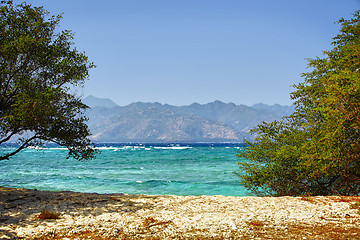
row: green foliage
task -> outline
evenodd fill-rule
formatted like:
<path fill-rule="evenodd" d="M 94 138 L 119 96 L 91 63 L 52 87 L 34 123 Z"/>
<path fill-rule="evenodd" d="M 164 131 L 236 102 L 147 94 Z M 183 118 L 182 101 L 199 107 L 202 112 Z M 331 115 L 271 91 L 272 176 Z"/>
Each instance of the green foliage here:
<path fill-rule="evenodd" d="M 290 95 L 295 102 L 296 109 L 295 113 L 279 122 L 264 123 L 251 131 L 256 136 L 255 143 L 248 143 L 249 147 L 245 151 L 237 153 L 239 157 L 247 159 L 240 163 L 240 170 L 238 174 L 246 188 L 258 194 L 275 195 L 358 195 L 360 191 L 360 45 L 360 12 L 356 11 L 352 20 L 340 19 L 341 30 L 332 43 L 334 47 L 331 51 L 324 51 L 325 58 L 310 59 L 308 66 L 313 70 L 303 74 L 304 82 L 294 86 L 297 90 Z"/>
<path fill-rule="evenodd" d="M 360 203 L 358 202 L 355 203 L 350 205 L 350 206 L 352 209 L 356 209 L 359 210 L 360 208 Z"/>
<path fill-rule="evenodd" d="M 32 145 L 40 145 L 46 142 L 54 142 L 69 149 L 69 155 L 79 160 L 93 158 L 95 152 L 88 137 L 90 133 L 86 124 L 87 120 L 83 113 L 87 108 L 76 95 L 70 93 L 76 87 L 81 87 L 89 76 L 88 71 L 94 66 L 83 53 L 77 51 L 72 45 L 73 34 L 67 30 L 59 32 L 56 29 L 62 16 L 54 16 L 48 17 L 49 13 L 41 7 L 34 7 L 29 4 L 23 3 L 15 6 L 11 1 L 1 1 L 0 7 L 0 144 L 6 143 L 13 136 L 20 135 L 20 147 L 10 154 L 0 155 L 0 160 L 7 159 L 26 147 Z"/>

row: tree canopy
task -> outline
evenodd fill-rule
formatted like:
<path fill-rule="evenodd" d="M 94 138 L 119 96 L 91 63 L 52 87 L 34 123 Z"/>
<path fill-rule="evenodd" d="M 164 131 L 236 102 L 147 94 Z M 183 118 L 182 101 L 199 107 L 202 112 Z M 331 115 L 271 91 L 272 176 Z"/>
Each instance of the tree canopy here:
<path fill-rule="evenodd" d="M 88 61 L 88 56 L 74 48 L 72 43 L 73 33 L 67 30 L 56 31 L 62 16 L 52 16 L 42 7 L 35 7 L 25 3 L 16 5 L 9 1 L 2 1 L 0 5 L 0 145 L 6 143 L 14 136 L 18 136 L 19 147 L 11 153 L 0 153 L 0 160 L 8 159 L 21 150 L 29 146 L 41 145 L 47 142 L 54 142 L 69 149 L 69 155 L 79 160 L 94 158 L 95 151 L 89 138 L 90 134 L 84 113 L 87 107 L 76 94 L 70 93 L 77 87 L 82 87 L 89 76 L 89 69 L 93 68 L 94 64 Z"/>
<path fill-rule="evenodd" d="M 341 25 L 340 33 L 332 39 L 333 50 L 324 51 L 324 58 L 308 59 L 309 72 L 302 74 L 304 81 L 294 86 L 296 90 L 290 96 L 295 102 L 296 110 L 292 115 L 271 123 L 263 123 L 250 131 L 257 137 L 254 143 L 246 142 L 249 146 L 246 150 L 238 153 L 239 158 L 248 159 L 239 163 L 241 169 L 237 173 L 246 188 L 260 195 L 358 195 L 360 190 L 360 43 L 360 12 L 356 11 L 352 19 L 348 20 L 342 19 L 337 22 Z"/>

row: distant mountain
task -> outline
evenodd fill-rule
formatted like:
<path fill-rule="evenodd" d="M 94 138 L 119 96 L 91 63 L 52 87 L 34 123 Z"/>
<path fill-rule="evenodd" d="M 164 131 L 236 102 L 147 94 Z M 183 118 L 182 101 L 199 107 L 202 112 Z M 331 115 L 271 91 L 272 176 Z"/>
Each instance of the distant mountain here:
<path fill-rule="evenodd" d="M 87 105 L 92 108 L 97 107 L 103 107 L 110 108 L 118 106 L 118 105 L 111 100 L 106 98 L 98 98 L 90 95 L 81 101 Z"/>
<path fill-rule="evenodd" d="M 246 132 L 256 125 L 260 123 L 264 120 L 272 121 L 279 118 L 279 116 L 273 117 L 269 116 L 269 113 L 264 115 L 264 111 L 258 111 L 252 108 L 245 105 L 236 105 L 233 103 L 224 103 L 220 101 L 217 101 L 203 105 L 196 103 L 191 104 L 193 105 L 181 107 L 183 111 L 190 112 L 195 115 L 197 115 L 210 120 L 223 123 L 233 128 L 238 131 Z"/>
<path fill-rule="evenodd" d="M 202 104 L 194 103 L 188 106 L 183 106 L 179 107 L 165 104 L 137 102 L 123 107 L 110 105 L 113 107 L 99 106 L 100 102 L 87 112 L 89 119 L 89 126 L 93 134 L 92 139 L 96 141 L 107 142 L 242 142 L 244 138 L 250 140 L 253 138 L 247 134 L 248 130 L 255 126 L 263 121 L 272 121 L 277 119 L 281 119 L 284 113 L 291 113 L 291 107 L 276 105 L 271 106 L 258 104 L 251 107 L 243 105 L 236 105 L 232 103 L 225 103 L 218 101 L 206 104 Z"/>
<path fill-rule="evenodd" d="M 260 103 L 256 104 L 255 104 L 251 107 L 254 109 L 261 112 L 273 114 L 273 115 L 278 116 L 280 115 L 287 116 L 291 114 L 295 111 L 295 107 L 294 105 L 288 106 L 283 106 L 278 104 L 272 105 L 268 105 Z"/>

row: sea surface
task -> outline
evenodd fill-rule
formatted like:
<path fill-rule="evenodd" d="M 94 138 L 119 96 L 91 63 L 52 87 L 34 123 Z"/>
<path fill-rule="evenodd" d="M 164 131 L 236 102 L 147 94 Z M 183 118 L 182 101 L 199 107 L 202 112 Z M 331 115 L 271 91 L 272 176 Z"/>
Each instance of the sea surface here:
<path fill-rule="evenodd" d="M 66 148 L 52 147 L 47 147 L 43 149 L 27 148 L 8 160 L 0 161 L 0 186 L 7 187 L 36 189 L 40 190 L 109 193 L 143 194 L 156 195 L 213 195 L 236 196 L 247 196 L 251 194 L 239 183 L 239 179 L 234 173 L 238 168 L 239 158 L 235 155 L 237 151 L 241 151 L 244 146 L 233 144 L 98 144 L 97 147 L 101 152 L 96 159 L 88 161 L 79 161 L 72 159 L 66 159 L 67 153 Z M 13 150 L 13 146 L 0 147 L 0 153 Z"/>

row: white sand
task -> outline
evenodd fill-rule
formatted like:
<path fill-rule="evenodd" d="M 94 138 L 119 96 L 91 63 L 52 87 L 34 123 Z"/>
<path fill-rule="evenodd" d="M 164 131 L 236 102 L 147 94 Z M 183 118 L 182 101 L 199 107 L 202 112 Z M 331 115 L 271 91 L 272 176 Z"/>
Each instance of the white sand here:
<path fill-rule="evenodd" d="M 50 240 L 53 236 L 60 236 L 64 239 L 74 239 L 74 235 L 86 232 L 100 236 L 104 239 L 114 238 L 125 239 L 151 238 L 166 239 L 190 239 L 197 238 L 222 239 L 251 238 L 268 236 L 272 239 L 278 236 L 292 236 L 286 232 L 295 227 L 300 231 L 298 235 L 306 229 L 324 226 L 329 226 L 333 229 L 351 229 L 351 236 L 360 238 L 359 210 L 352 207 L 354 203 L 360 201 L 360 198 L 320 197 L 303 198 L 299 197 L 235 197 L 213 196 L 156 196 L 113 194 L 106 195 L 68 192 L 47 192 L 24 189 L 0 188 L 0 239 L 9 239 L 18 237 L 28 239 L 47 236 Z M 42 220 L 37 218 L 38 214 L 44 209 L 60 213 L 60 219 L 54 220 Z"/>

